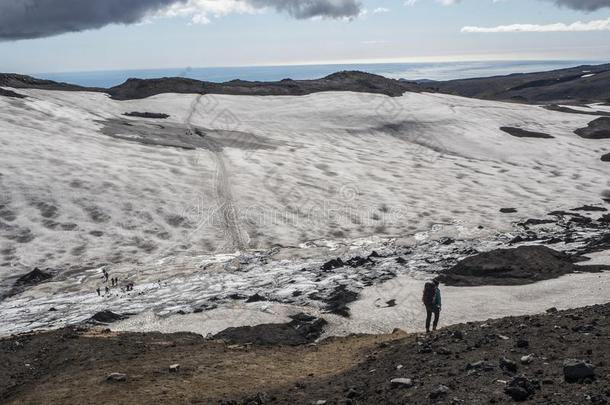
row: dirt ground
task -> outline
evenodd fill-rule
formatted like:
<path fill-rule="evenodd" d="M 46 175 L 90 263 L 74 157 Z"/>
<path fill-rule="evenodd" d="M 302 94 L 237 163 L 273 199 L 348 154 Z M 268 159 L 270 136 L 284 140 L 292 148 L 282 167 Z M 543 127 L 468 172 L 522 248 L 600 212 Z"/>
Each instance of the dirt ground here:
<path fill-rule="evenodd" d="M 452 326 L 430 335 L 396 333 L 391 335 L 332 338 L 318 343 L 298 346 L 271 346 L 233 345 L 220 341 L 207 340 L 195 334 L 114 333 L 74 327 L 50 332 L 15 336 L 0 341 L 0 402 L 7 404 L 258 404 L 266 403 L 279 404 L 466 404 L 511 403 L 515 401 L 504 391 L 514 376 L 525 376 L 532 389 L 527 404 L 605 404 L 610 402 L 610 304 L 598 306 L 533 316 L 518 317 Z M 595 365 L 595 377 L 575 382 L 565 382 L 562 362 L 570 358 L 586 360 Z M 395 378 L 410 378 L 413 386 L 394 387 L 390 381 Z M 114 372 L 127 374 L 126 381 L 107 382 L 105 377 Z M 516 370 L 501 366 L 503 357 L 513 361 Z M 533 354 L 531 364 L 521 364 L 521 356 Z M 434 392 L 440 384 L 447 388 L 435 398 Z M 169 365 L 180 364 L 178 373 L 169 372 Z"/>

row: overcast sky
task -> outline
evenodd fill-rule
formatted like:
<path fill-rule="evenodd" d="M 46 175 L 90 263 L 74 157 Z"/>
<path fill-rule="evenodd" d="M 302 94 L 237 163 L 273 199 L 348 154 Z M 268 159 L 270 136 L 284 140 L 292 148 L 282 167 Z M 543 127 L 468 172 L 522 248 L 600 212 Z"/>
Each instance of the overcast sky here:
<path fill-rule="evenodd" d="M 394 62 L 460 60 L 533 59 L 610 60 L 610 0 L 127 0 L 0 0 L 0 70 L 26 73 L 89 70 L 255 65 L 362 62 Z"/>

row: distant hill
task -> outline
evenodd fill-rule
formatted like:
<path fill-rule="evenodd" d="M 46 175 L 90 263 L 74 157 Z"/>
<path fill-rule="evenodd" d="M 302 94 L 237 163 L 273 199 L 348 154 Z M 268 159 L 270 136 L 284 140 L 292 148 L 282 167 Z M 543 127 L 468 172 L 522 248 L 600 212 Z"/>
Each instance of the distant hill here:
<path fill-rule="evenodd" d="M 30 76 L 11 73 L 0 73 L 0 87 L 23 88 L 50 90 L 77 91 L 104 91 L 104 89 L 96 88 L 90 88 L 64 83 L 57 82 L 49 80 L 38 79 Z"/>
<path fill-rule="evenodd" d="M 421 91 L 421 87 L 415 83 L 399 81 L 368 73 L 353 71 L 346 71 L 333 74 L 320 79 L 310 80 L 296 80 L 286 79 L 275 82 L 266 82 L 235 80 L 223 83 L 208 82 L 184 78 L 138 79 L 130 79 L 121 85 L 110 88 L 106 91 L 116 100 L 139 99 L 158 94 L 171 92 L 176 93 L 189 93 L 266 96 L 273 95 L 304 95 L 326 91 L 347 91 L 383 94 L 394 97 L 400 96 L 407 91 Z"/>
<path fill-rule="evenodd" d="M 537 73 L 517 74 L 484 78 L 467 79 L 438 82 L 417 82 L 428 90 L 467 97 L 494 100 L 542 104 L 551 103 L 561 103 L 568 104 L 577 103 L 606 102 L 610 100 L 610 64 L 592 66 L 587 65 L 564 69 Z"/>
<path fill-rule="evenodd" d="M 257 96 L 288 95 L 296 96 L 328 91 L 346 91 L 382 94 L 394 97 L 400 96 L 405 92 L 437 92 L 472 98 L 539 104 L 572 104 L 610 101 L 610 64 L 591 66 L 587 65 L 552 71 L 480 78 L 445 81 L 433 81 L 424 79 L 416 81 L 396 80 L 373 74 L 356 71 L 345 71 L 332 74 L 323 78 L 311 80 L 299 80 L 285 79 L 280 81 L 268 82 L 235 80 L 222 83 L 217 83 L 176 77 L 153 79 L 129 79 L 122 84 L 108 89 L 83 87 L 15 74 L 0 74 L 0 87 L 25 88 L 72 91 L 91 91 L 108 93 L 113 99 L 121 100 L 140 99 L 163 93 L 185 93 L 208 94 L 247 95 Z"/>

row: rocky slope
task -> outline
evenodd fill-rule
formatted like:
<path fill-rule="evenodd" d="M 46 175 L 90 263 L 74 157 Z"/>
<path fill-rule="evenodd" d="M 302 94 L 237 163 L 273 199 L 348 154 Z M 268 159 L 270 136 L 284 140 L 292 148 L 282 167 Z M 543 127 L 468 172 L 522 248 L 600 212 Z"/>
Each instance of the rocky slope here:
<path fill-rule="evenodd" d="M 588 65 L 545 72 L 532 73 L 482 78 L 455 80 L 440 82 L 426 82 L 421 84 L 430 90 L 467 97 L 471 97 L 492 100 L 523 102 L 539 104 L 548 103 L 576 103 L 607 102 L 610 98 L 610 64 L 592 66 Z"/>
<path fill-rule="evenodd" d="M 607 349 L 610 342 L 610 304 L 559 312 L 551 308 L 543 315 L 507 318 L 452 326 L 429 335 L 396 333 L 382 336 L 354 336 L 328 339 L 314 344 L 298 345 L 264 345 L 236 344 L 189 334 L 116 334 L 83 326 L 66 328 L 46 333 L 18 335 L 0 341 L 0 399 L 5 404 L 125 403 L 218 404 L 479 404 L 520 402 L 535 404 L 606 404 L 610 399 L 610 353 Z M 264 326 L 258 330 L 264 336 Z"/>

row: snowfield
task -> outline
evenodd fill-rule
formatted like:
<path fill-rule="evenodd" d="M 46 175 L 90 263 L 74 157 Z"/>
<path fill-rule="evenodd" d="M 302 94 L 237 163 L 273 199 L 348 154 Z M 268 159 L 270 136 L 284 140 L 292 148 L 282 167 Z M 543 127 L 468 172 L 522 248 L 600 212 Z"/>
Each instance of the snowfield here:
<path fill-rule="evenodd" d="M 387 274 L 411 275 L 419 281 L 432 265 L 428 259 L 446 249 L 435 240 L 448 236 L 485 250 L 497 246 L 495 235 L 512 232 L 516 220 L 542 217 L 550 211 L 599 202 L 610 187 L 610 165 L 599 158 L 610 151 L 610 140 L 583 140 L 572 131 L 585 126 L 596 117 L 551 111 L 538 106 L 493 102 L 436 94 L 407 93 L 399 98 L 334 91 L 298 97 L 273 97 L 165 94 L 141 100 L 115 101 L 101 93 L 19 90 L 28 99 L 0 98 L 0 293 L 8 293 L 16 278 L 35 267 L 48 268 L 55 276 L 52 280 L 0 301 L 0 332 L 4 334 L 80 321 L 103 309 L 142 314 L 148 321 L 131 321 L 135 329 L 158 323 L 158 317 L 197 309 L 229 311 L 235 306 L 228 295 L 265 293 L 294 309 L 320 311 L 310 293 L 326 294 L 342 280 L 367 289 L 370 274 L 356 274 L 347 268 L 323 275 L 317 269 L 329 258 L 344 254 L 369 254 L 373 250 L 391 249 L 394 255 L 416 254 L 401 265 L 389 259 L 375 267 L 375 283 L 384 281 Z M 117 288 L 99 298 L 95 288 L 102 287 L 101 267 L 120 279 L 121 287 L 132 281 L 136 287 L 130 294 Z M 256 304 L 255 314 L 241 310 L 233 323 L 244 324 L 265 320 L 271 304 Z M 498 128 L 511 127 L 553 135 L 552 139 L 517 138 Z M 135 111 L 170 114 L 168 119 L 131 118 L 122 114 Z M 597 295 L 601 303 L 610 300 L 607 288 Z M 376 330 L 363 326 L 359 315 L 353 330 Z M 499 209 L 516 208 L 518 213 L 500 214 Z M 509 289 L 506 302 L 520 293 Z M 367 294 L 353 308 L 372 299 Z M 340 334 L 350 330 L 349 326 L 337 326 Z M 537 309 L 548 302 L 536 302 Z"/>

